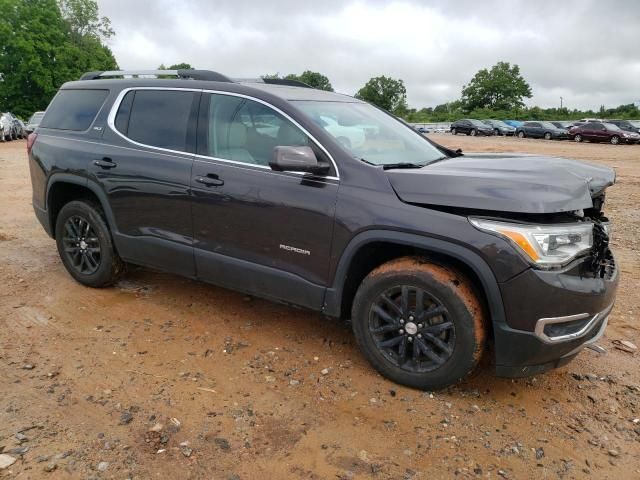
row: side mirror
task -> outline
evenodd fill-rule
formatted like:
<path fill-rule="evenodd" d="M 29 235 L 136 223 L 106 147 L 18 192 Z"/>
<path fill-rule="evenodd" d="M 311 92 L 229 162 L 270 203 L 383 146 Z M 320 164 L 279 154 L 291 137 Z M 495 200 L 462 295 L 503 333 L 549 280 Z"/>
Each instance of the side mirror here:
<path fill-rule="evenodd" d="M 273 150 L 272 158 L 269 164 L 272 170 L 277 171 L 281 171 L 302 172 L 322 175 L 328 173 L 330 168 L 329 165 L 319 163 L 311 147 L 305 146 L 276 146 Z"/>

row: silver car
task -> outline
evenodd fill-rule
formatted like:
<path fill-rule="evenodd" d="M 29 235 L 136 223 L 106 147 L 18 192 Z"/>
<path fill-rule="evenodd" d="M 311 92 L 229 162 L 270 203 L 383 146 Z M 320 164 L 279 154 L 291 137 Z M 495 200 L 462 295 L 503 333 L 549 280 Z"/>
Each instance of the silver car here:
<path fill-rule="evenodd" d="M 0 141 L 3 142 L 11 140 L 18 138 L 17 137 L 14 124 L 14 120 L 11 114 L 7 113 L 0 113 Z"/>
<path fill-rule="evenodd" d="M 25 133 L 28 135 L 34 131 L 39 125 L 45 113 L 44 111 L 37 111 L 30 117 L 26 125 L 25 129 Z"/>

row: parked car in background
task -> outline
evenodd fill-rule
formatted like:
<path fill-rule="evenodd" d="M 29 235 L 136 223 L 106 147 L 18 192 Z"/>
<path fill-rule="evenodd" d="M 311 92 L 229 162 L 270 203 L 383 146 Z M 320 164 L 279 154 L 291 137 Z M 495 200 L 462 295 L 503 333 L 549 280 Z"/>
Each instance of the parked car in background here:
<path fill-rule="evenodd" d="M 632 132 L 636 133 L 640 133 L 640 120 L 609 120 L 605 123 L 615 124 L 623 130 Z"/>
<path fill-rule="evenodd" d="M 603 122 L 589 122 L 582 125 L 571 128 L 570 133 L 576 142 L 581 142 L 585 140 L 592 142 L 608 142 L 615 145 L 620 143 L 635 144 L 640 143 L 640 134 L 623 130 L 615 124 Z"/>
<path fill-rule="evenodd" d="M 513 120 L 504 120 L 504 123 L 511 126 L 515 128 L 517 128 L 523 124 L 525 122 Z"/>
<path fill-rule="evenodd" d="M 27 137 L 27 134 L 25 130 L 25 125 L 21 120 L 14 116 L 14 126 L 16 133 L 17 138 L 22 139 Z"/>
<path fill-rule="evenodd" d="M 416 129 L 419 133 L 424 134 L 430 133 L 430 130 L 424 127 L 419 126 L 421 127 L 416 127 Z"/>
<path fill-rule="evenodd" d="M 560 128 L 568 130 L 573 126 L 575 125 L 575 121 L 553 121 L 549 122 L 551 123 L 557 127 Z"/>
<path fill-rule="evenodd" d="M 8 112 L 6 113 L 0 113 L 0 141 L 4 142 L 5 141 L 13 140 L 17 138 L 15 125 L 13 116 Z"/>
<path fill-rule="evenodd" d="M 494 130 L 495 135 L 510 136 L 515 135 L 516 128 L 500 120 L 487 119 L 482 122 L 492 127 Z"/>
<path fill-rule="evenodd" d="M 473 119 L 461 119 L 463 120 L 458 120 L 452 123 L 450 130 L 453 135 L 460 133 L 473 136 L 479 135 L 490 136 L 494 135 L 494 128 L 488 125 L 479 120 Z"/>
<path fill-rule="evenodd" d="M 550 122 L 545 121 L 539 122 L 532 121 L 523 123 L 516 131 L 516 135 L 520 138 L 530 137 L 531 138 L 543 138 L 547 140 L 558 139 L 567 139 L 571 138 L 568 131 L 563 128 L 559 128 Z"/>
<path fill-rule="evenodd" d="M 38 111 L 33 114 L 28 121 L 26 126 L 25 128 L 27 135 L 33 132 L 37 128 L 41 121 L 43 117 L 45 112 L 43 111 Z"/>

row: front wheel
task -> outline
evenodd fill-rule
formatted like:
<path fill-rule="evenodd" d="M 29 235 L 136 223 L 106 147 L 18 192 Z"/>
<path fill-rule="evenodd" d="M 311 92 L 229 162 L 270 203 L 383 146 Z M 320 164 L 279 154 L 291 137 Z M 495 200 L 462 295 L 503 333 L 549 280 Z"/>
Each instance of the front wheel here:
<path fill-rule="evenodd" d="M 486 335 L 486 325 L 481 304 L 474 292 L 472 283 L 460 273 L 447 267 L 436 265 L 418 257 L 404 257 L 384 264 L 374 270 L 364 279 L 355 296 L 352 311 L 352 323 L 356 340 L 366 358 L 382 375 L 397 383 L 424 390 L 444 388 L 465 378 L 476 366 L 484 350 Z"/>
<path fill-rule="evenodd" d="M 470 133 L 468 133 L 472 136 L 476 136 L 477 134 L 477 133 L 476 129 L 471 129 Z"/>
<path fill-rule="evenodd" d="M 454 135 L 458 134 L 457 133 L 457 132 L 456 128 L 452 128 L 451 130 L 451 134 Z"/>
<path fill-rule="evenodd" d="M 124 271 L 124 264 L 115 250 L 109 230 L 99 206 L 89 201 L 71 201 L 64 206 L 59 213 L 56 222 L 56 241 L 59 254 L 66 269 L 75 280 L 84 285 L 92 287 L 101 287 L 108 286 L 114 283 Z"/>
<path fill-rule="evenodd" d="M 523 138 L 525 138 L 525 134 L 524 131 L 520 131 L 519 133 L 518 131 L 518 137 L 522 139 Z"/>
<path fill-rule="evenodd" d="M 547 140 L 551 140 L 552 138 L 552 134 L 550 132 L 546 132 L 544 135 L 544 139 Z"/>
<path fill-rule="evenodd" d="M 610 142 L 611 144 L 616 145 L 620 143 L 620 137 L 615 135 L 611 137 Z"/>
<path fill-rule="evenodd" d="M 583 141 L 583 139 L 582 135 L 578 134 L 577 133 L 574 137 L 574 141 L 579 143 Z"/>

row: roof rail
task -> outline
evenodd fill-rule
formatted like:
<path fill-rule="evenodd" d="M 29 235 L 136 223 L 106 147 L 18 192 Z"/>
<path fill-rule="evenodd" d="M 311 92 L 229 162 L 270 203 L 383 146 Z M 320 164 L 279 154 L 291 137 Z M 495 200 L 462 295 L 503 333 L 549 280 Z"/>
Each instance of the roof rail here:
<path fill-rule="evenodd" d="M 182 69 L 178 70 L 127 70 L 105 71 L 98 71 L 88 72 L 82 75 L 80 80 L 93 80 L 114 77 L 153 77 L 168 76 L 198 80 L 203 80 L 223 82 L 232 82 L 231 79 L 217 72 L 207 70 Z"/>

